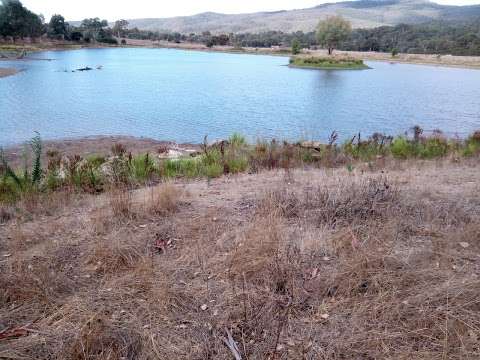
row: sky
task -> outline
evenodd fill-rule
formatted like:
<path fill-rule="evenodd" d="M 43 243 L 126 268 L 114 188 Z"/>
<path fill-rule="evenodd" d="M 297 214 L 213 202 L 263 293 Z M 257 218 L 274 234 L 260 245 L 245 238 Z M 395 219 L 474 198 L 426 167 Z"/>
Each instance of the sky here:
<path fill-rule="evenodd" d="M 172 1 L 160 0 L 84 0 L 80 1 L 66 0 L 22 0 L 23 5 L 38 14 L 43 14 L 47 20 L 53 14 L 58 13 L 62 15 L 68 20 L 81 20 L 85 18 L 98 17 L 111 21 L 124 18 L 129 19 L 154 17 L 154 18 L 192 15 L 203 12 L 210 11 L 230 14 L 263 11 L 287 10 L 311 7 L 326 2 L 336 2 L 337 0 L 247 0 L 238 1 L 228 0 L 176 0 Z M 480 0 L 436 0 L 437 3 L 453 5 L 468 5 L 479 4 Z"/>

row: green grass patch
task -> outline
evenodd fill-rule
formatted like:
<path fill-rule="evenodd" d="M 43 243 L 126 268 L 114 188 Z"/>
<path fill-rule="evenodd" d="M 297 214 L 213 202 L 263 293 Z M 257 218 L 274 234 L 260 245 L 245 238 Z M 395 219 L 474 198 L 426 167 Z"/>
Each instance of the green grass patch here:
<path fill-rule="evenodd" d="M 292 57 L 290 60 L 290 66 L 294 67 L 305 68 L 319 69 L 330 70 L 360 70 L 369 68 L 361 59 L 347 58 L 325 57 L 308 57 L 301 56 L 297 57 Z"/>

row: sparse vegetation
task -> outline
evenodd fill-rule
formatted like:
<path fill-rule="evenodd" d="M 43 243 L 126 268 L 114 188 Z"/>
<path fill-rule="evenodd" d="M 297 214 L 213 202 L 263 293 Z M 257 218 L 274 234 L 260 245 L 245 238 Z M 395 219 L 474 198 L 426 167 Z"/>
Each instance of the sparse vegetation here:
<path fill-rule="evenodd" d="M 308 142 L 288 143 L 275 140 L 259 141 L 255 144 L 249 144 L 241 134 L 234 134 L 227 140 L 210 146 L 203 144 L 203 150 L 194 156 L 187 156 L 171 159 L 160 159 L 148 153 L 133 156 L 123 144 L 117 143 L 112 146 L 110 157 L 106 154 L 92 155 L 85 158 L 77 155 L 67 157 L 57 152 L 48 152 L 46 157 L 47 167 L 42 167 L 41 160 L 42 144 L 39 136 L 35 137 L 25 149 L 31 148 L 32 156 L 32 171 L 25 165 L 23 169 L 12 169 L 8 163 L 4 153 L 0 151 L 0 203 L 13 204 L 32 193 L 45 194 L 56 191 L 78 191 L 92 193 L 100 193 L 113 187 L 133 188 L 148 184 L 155 184 L 163 180 L 182 178 L 188 179 L 215 178 L 225 175 L 246 172 L 257 172 L 263 169 L 289 169 L 307 167 L 337 167 L 342 166 L 353 167 L 353 163 L 360 161 L 372 164 L 392 158 L 399 159 L 438 159 L 452 156 L 456 158 L 478 156 L 480 152 L 480 138 L 478 131 L 464 140 L 447 138 L 439 130 L 426 137 L 419 127 L 414 127 L 411 137 L 403 136 L 392 137 L 377 133 L 363 140 L 360 133 L 342 144 L 337 144 L 337 133 L 332 134 L 328 143 Z M 163 153 L 169 150 L 162 149 Z"/>

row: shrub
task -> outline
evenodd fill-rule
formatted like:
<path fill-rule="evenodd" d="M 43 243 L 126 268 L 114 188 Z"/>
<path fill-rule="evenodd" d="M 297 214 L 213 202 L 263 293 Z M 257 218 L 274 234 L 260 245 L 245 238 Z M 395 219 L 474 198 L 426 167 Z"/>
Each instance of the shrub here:
<path fill-rule="evenodd" d="M 420 157 L 425 158 L 431 158 L 442 157 L 446 155 L 448 150 L 448 144 L 446 139 L 438 137 L 432 137 L 426 139 L 421 145 L 419 153 Z"/>
<path fill-rule="evenodd" d="M 98 155 L 91 155 L 86 158 L 86 160 L 91 167 L 95 169 L 97 169 L 103 164 L 104 164 L 106 160 L 104 156 Z"/>
<path fill-rule="evenodd" d="M 476 131 L 466 140 L 465 147 L 463 154 L 465 156 L 472 156 L 480 153 L 480 131 Z"/>
<path fill-rule="evenodd" d="M 208 178 L 216 178 L 221 176 L 224 172 L 224 168 L 221 164 L 215 163 L 211 163 L 213 164 L 204 165 L 203 170 L 203 175 L 207 177 Z"/>
<path fill-rule="evenodd" d="M 405 159 L 416 155 L 416 152 L 415 145 L 410 142 L 405 138 L 400 136 L 394 139 L 390 147 L 391 152 L 394 157 L 397 158 Z"/>
<path fill-rule="evenodd" d="M 300 54 L 301 50 L 301 45 L 298 39 L 294 39 L 292 42 L 292 53 L 293 55 L 297 55 Z"/>
<path fill-rule="evenodd" d="M 243 172 L 247 170 L 248 166 L 248 160 L 244 157 L 237 157 L 227 160 L 227 165 L 229 172 L 234 174 Z"/>
<path fill-rule="evenodd" d="M 244 136 L 238 133 L 234 133 L 229 137 L 228 141 L 231 146 L 235 148 L 243 147 L 247 145 L 247 144 L 246 140 Z"/>

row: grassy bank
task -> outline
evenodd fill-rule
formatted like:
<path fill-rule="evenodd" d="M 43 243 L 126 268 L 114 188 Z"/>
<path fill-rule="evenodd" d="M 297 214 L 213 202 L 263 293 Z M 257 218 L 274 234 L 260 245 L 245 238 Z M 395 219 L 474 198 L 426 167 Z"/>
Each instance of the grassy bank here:
<path fill-rule="evenodd" d="M 347 57 L 332 57 L 334 56 L 326 57 L 300 56 L 295 56 L 290 59 L 290 66 L 292 67 L 313 69 L 328 70 L 359 70 L 368 69 L 369 67 L 364 64 L 363 60 Z"/>
<path fill-rule="evenodd" d="M 248 143 L 243 136 L 236 134 L 224 141 L 211 145 L 205 144 L 196 147 L 199 151 L 171 158 L 169 145 L 160 145 L 152 152 L 133 154 L 127 147 L 117 142 L 110 151 L 86 156 L 71 153 L 67 156 L 58 150 L 43 151 L 41 139 L 37 137 L 24 147 L 25 165 L 16 168 L 9 164 L 4 153 L 0 153 L 0 202 L 13 204 L 27 196 L 34 194 L 47 194 L 68 189 L 81 192 L 100 193 L 109 188 L 122 186 L 137 187 L 146 184 L 175 179 L 212 179 L 225 175 L 274 169 L 315 168 L 328 168 L 345 167 L 351 170 L 364 163 L 373 168 L 390 159 L 400 160 L 417 159 L 435 159 L 448 158 L 457 159 L 477 156 L 480 152 L 480 133 L 476 132 L 465 139 L 449 139 L 438 131 L 428 136 L 422 135 L 422 130 L 416 127 L 411 137 L 401 136 L 393 137 L 379 134 L 363 139 L 360 134 L 341 144 L 337 143 L 337 133 L 332 133 L 328 143 L 302 141 L 295 143 L 273 140 L 260 140 L 252 144 Z"/>

